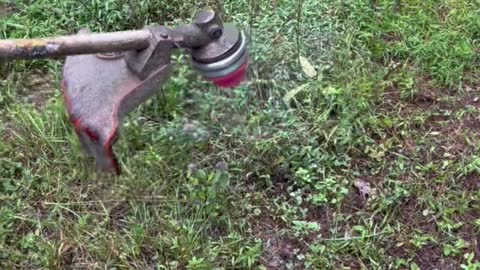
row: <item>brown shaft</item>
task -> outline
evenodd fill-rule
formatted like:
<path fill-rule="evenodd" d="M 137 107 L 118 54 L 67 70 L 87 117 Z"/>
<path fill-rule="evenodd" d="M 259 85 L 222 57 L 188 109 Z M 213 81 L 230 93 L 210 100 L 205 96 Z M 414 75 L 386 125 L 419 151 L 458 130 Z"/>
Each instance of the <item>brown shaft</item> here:
<path fill-rule="evenodd" d="M 72 55 L 89 54 L 113 52 L 132 50 L 140 50 L 148 47 L 152 35 L 150 31 L 146 30 L 139 30 L 137 31 L 130 31 L 107 33 L 92 34 L 86 33 L 78 35 L 43 39 L 17 40 L 0 40 L 0 62 L 19 59 L 57 58 Z"/>

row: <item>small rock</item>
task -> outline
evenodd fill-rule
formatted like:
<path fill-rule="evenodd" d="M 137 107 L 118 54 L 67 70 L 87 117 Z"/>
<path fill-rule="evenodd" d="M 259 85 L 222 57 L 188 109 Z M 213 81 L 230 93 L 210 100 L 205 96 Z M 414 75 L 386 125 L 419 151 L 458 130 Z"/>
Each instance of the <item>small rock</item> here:
<path fill-rule="evenodd" d="M 287 245 L 281 249 L 280 254 L 281 258 L 285 259 L 283 260 L 288 260 L 292 259 L 294 255 L 293 248 L 291 245 Z"/>
<path fill-rule="evenodd" d="M 370 187 L 370 184 L 362 180 L 356 180 L 354 184 L 355 186 L 358 190 L 360 194 L 361 194 L 363 199 L 365 199 L 370 195 L 372 191 Z"/>
<path fill-rule="evenodd" d="M 36 96 L 32 94 L 30 96 L 29 94 L 26 98 L 28 103 L 29 102 L 33 103 L 35 101 L 36 97 Z"/>
<path fill-rule="evenodd" d="M 203 141 L 207 140 L 210 136 L 210 134 L 206 128 L 202 126 L 199 122 L 195 121 L 191 121 L 193 122 L 188 122 L 184 124 L 182 130 L 183 130 L 183 134 L 187 136 L 191 139 L 199 141 Z"/>
<path fill-rule="evenodd" d="M 276 258 L 271 259 L 268 264 L 268 267 L 272 269 L 278 269 L 280 267 L 281 263 L 279 259 L 275 257 Z"/>
<path fill-rule="evenodd" d="M 183 127 L 183 131 L 186 133 L 191 133 L 195 132 L 198 128 L 198 125 L 197 125 L 193 123 L 185 123 Z"/>
<path fill-rule="evenodd" d="M 272 260 L 268 263 L 268 267 L 271 269 L 278 269 L 280 266 L 280 261 L 278 259 L 274 259 Z"/>
<path fill-rule="evenodd" d="M 190 173 L 194 173 L 198 171 L 198 165 L 194 163 L 190 163 L 187 168 Z"/>
<path fill-rule="evenodd" d="M 216 170 L 223 171 L 227 171 L 228 169 L 228 164 L 226 163 L 227 162 L 222 161 L 218 162 L 215 166 Z"/>

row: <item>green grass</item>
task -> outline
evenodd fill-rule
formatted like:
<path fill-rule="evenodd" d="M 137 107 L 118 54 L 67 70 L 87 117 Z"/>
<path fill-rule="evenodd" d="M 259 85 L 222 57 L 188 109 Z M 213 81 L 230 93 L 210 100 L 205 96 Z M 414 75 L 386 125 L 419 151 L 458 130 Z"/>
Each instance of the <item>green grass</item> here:
<path fill-rule="evenodd" d="M 245 30 L 250 40 L 251 65 L 248 82 L 233 91 L 222 91 L 201 80 L 189 66 L 180 65 L 171 79 L 157 95 L 130 114 L 123 127 L 120 141 L 115 146 L 123 171 L 119 178 L 94 171 L 92 160 L 85 158 L 66 115 L 59 86 L 62 61 L 21 61 L 5 64 L 0 70 L 0 223 L 0 269 L 472 269 L 480 269 L 480 219 L 479 94 L 480 5 L 478 1 L 422 0 L 343 0 L 181 1 L 141 0 L 129 1 L 71 0 L 3 1 L 0 7 L 0 38 L 24 38 L 71 34 L 86 26 L 95 32 L 138 28 L 151 23 L 173 24 L 188 21 L 199 8 L 209 5 L 221 11 L 225 20 L 234 22 Z M 306 57 L 318 74 L 311 79 L 302 69 L 298 56 Z M 41 86 L 28 82 L 46 76 Z"/>

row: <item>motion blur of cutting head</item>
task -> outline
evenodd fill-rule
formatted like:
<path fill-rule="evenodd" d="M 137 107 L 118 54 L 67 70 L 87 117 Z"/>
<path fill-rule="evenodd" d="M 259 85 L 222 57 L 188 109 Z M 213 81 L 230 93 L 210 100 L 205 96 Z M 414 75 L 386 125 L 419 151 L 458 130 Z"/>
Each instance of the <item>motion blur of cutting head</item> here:
<path fill-rule="evenodd" d="M 190 24 L 173 27 L 154 25 L 140 30 L 108 33 L 93 34 L 86 30 L 79 31 L 78 35 L 36 40 L 8 40 L 0 41 L 0 62 L 20 59 L 54 58 L 67 56 L 63 70 L 62 86 L 66 105 L 71 121 L 86 152 L 96 157 L 98 169 L 120 172 L 117 160 L 112 150 L 112 146 L 117 139 L 119 124 L 126 114 L 152 96 L 169 77 L 172 71 L 171 56 L 173 50 L 180 48 L 190 53 L 192 65 L 204 78 L 220 88 L 230 88 L 238 86 L 245 78 L 248 62 L 247 44 L 244 34 L 231 23 L 224 24 L 214 10 L 208 9 L 199 12 Z"/>
<path fill-rule="evenodd" d="M 247 48 L 245 36 L 232 24 L 226 24 L 222 26 L 221 21 L 211 12 L 203 12 L 198 18 L 197 24 L 200 25 L 208 24 L 206 31 L 212 40 L 206 45 L 196 49 L 192 53 L 193 66 L 208 80 L 213 82 L 218 86 L 224 88 L 234 87 L 240 84 L 245 78 L 245 73 L 248 62 Z"/>

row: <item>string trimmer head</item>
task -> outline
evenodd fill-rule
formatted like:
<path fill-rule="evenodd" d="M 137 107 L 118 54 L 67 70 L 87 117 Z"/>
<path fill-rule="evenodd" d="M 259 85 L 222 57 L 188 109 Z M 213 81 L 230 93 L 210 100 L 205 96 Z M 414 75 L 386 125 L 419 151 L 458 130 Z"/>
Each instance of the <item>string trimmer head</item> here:
<path fill-rule="evenodd" d="M 140 30 L 109 33 L 92 34 L 85 30 L 80 31 L 77 35 L 50 39 L 30 40 L 8 40 L 0 41 L 0 61 L 20 59 L 53 58 L 67 56 L 63 69 L 62 89 L 69 116 L 81 143 L 87 154 L 95 156 L 98 169 L 119 173 L 120 169 L 113 151 L 112 146 L 118 138 L 118 130 L 123 117 L 149 98 L 159 89 L 159 85 L 166 81 L 171 74 L 171 54 L 174 49 L 181 48 L 185 49 L 190 53 L 193 67 L 201 73 L 205 79 L 222 88 L 235 87 L 244 80 L 248 61 L 246 40 L 242 32 L 231 24 L 223 24 L 215 12 L 211 10 L 203 10 L 196 15 L 191 24 L 171 28 L 163 26 L 150 26 Z"/>

